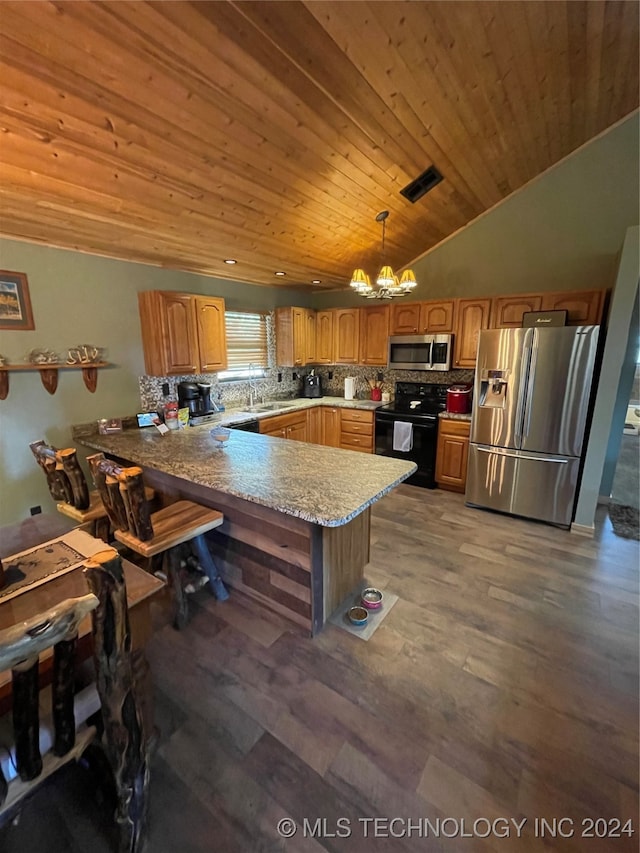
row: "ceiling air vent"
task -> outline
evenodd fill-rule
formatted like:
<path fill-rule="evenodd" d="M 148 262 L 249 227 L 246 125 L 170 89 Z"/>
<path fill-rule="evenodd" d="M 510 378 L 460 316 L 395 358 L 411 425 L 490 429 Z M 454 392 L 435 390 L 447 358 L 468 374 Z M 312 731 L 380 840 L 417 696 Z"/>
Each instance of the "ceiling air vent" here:
<path fill-rule="evenodd" d="M 443 180 L 442 174 L 432 165 L 417 178 L 402 189 L 400 193 L 412 203 L 414 203 L 440 182 Z"/>

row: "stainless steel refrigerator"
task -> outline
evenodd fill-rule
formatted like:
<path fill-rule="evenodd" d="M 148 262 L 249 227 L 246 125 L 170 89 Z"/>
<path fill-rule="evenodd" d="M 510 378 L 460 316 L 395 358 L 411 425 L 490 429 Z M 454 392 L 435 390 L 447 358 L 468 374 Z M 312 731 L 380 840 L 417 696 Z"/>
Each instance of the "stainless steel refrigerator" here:
<path fill-rule="evenodd" d="M 480 331 L 465 500 L 469 504 L 569 527 L 572 520 L 599 333 L 599 326 L 506 329 Z"/>

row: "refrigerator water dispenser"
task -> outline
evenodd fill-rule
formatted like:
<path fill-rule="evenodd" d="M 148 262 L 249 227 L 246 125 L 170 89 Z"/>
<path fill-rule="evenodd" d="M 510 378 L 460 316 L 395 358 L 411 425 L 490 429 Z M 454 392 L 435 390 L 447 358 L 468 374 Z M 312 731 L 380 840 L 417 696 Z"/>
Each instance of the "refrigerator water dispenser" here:
<path fill-rule="evenodd" d="M 483 407 L 494 408 L 505 408 L 507 394 L 508 380 L 507 375 L 509 371 L 491 370 L 481 370 L 480 383 L 479 405 Z"/>

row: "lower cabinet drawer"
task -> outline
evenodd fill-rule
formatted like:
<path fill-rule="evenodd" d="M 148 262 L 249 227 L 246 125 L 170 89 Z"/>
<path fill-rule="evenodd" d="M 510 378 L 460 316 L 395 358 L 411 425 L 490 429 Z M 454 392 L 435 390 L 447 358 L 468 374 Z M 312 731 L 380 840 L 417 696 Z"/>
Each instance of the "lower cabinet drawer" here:
<path fill-rule="evenodd" d="M 373 421 L 374 413 L 370 411 L 354 409 L 341 409 L 341 418 L 342 422 L 348 421 L 364 423 L 372 425 Z"/>
<path fill-rule="evenodd" d="M 367 423 L 363 423 L 356 421 L 345 421 L 343 420 L 341 424 L 341 430 L 344 435 L 344 433 L 368 436 L 373 436 L 373 424 Z"/>
<path fill-rule="evenodd" d="M 361 450 L 367 452 L 373 452 L 373 441 L 372 436 L 364 436 L 342 431 L 341 433 L 340 446 L 344 449 Z"/>

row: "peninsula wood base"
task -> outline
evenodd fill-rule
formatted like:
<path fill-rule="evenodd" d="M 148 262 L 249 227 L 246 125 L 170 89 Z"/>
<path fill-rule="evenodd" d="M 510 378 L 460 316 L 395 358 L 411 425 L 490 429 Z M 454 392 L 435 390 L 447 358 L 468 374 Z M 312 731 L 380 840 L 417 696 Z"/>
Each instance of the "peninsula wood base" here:
<path fill-rule="evenodd" d="M 223 579 L 230 587 L 240 590 L 314 635 L 321 629 L 333 611 L 362 578 L 364 567 L 369 560 L 370 524 L 370 508 L 365 510 L 346 525 L 330 528 L 321 526 L 148 468 L 144 470 L 144 482 L 165 495 L 168 500 L 188 499 L 221 511 L 224 515 L 224 523 L 206 537 Z"/>

